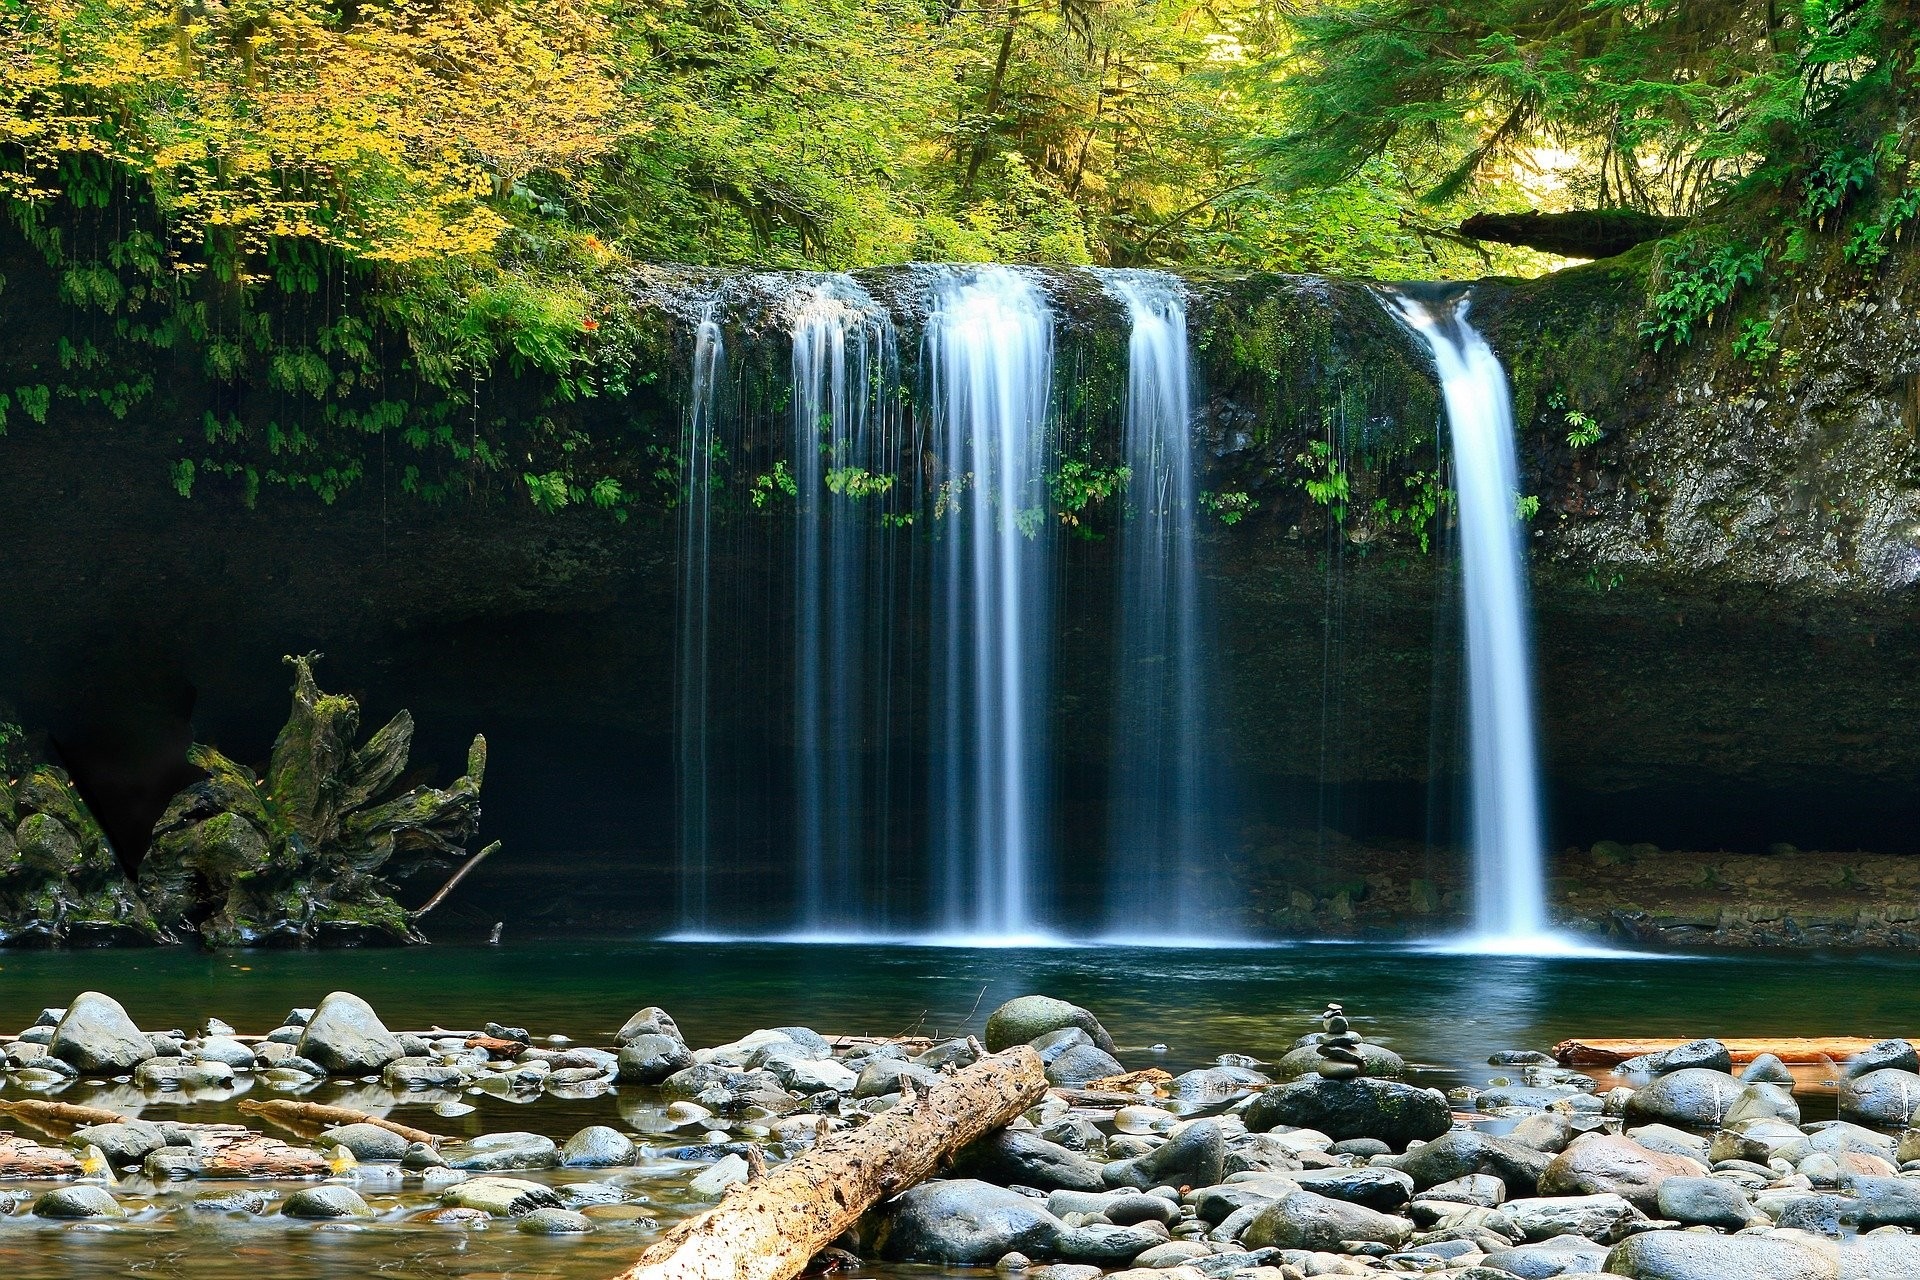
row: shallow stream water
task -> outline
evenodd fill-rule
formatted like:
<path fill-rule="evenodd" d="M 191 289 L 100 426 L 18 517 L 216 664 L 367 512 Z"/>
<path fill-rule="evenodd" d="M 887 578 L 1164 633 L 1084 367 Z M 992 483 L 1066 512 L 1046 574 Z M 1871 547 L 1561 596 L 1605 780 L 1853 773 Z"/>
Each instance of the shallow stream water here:
<path fill-rule="evenodd" d="M 143 1027 L 195 1029 L 209 1014 L 256 1033 L 336 988 L 364 995 L 395 1030 L 474 1029 L 489 1019 L 602 1047 L 637 1007 L 665 1006 L 694 1046 L 722 1043 L 761 1026 L 804 1024 L 826 1033 L 872 1034 L 978 1032 L 991 1008 L 1016 995 L 1041 991 L 1089 1006 L 1115 1035 L 1124 1065 L 1184 1071 L 1227 1051 L 1277 1059 L 1330 999 L 1344 1002 L 1367 1037 L 1400 1050 L 1425 1084 L 1484 1084 L 1496 1048 L 1548 1048 L 1565 1036 L 1907 1035 L 1920 1023 L 1920 959 L 1901 957 L 1528 958 L 1462 956 L 1337 944 L 1210 951 L 1134 948 L 976 949 L 883 945 L 697 944 L 581 940 L 498 947 L 314 953 L 77 952 L 0 954 L 0 1026 L 12 1031 L 88 987 L 116 996 Z M 534 1238 L 502 1222 L 478 1231 L 412 1221 L 420 1193 L 363 1183 L 360 1190 L 382 1217 L 364 1226 L 317 1226 L 271 1215 L 250 1220 L 191 1209 L 190 1201 L 247 1184 L 191 1182 L 155 1187 L 130 1177 L 118 1188 L 123 1202 L 153 1206 L 111 1227 L 60 1225 L 17 1214 L 0 1219 L 0 1276 L 304 1277 L 322 1275 L 586 1278 L 614 1276 L 665 1226 L 693 1209 L 684 1184 L 700 1166 L 657 1158 L 636 1169 L 525 1174 L 552 1183 L 616 1182 L 632 1200 L 594 1211 L 598 1230 L 580 1238 Z M 595 1122 L 637 1134 L 656 1151 L 701 1139 L 701 1128 L 666 1131 L 661 1100 L 639 1090 L 521 1102 L 469 1093 L 472 1114 L 444 1119 L 431 1109 L 437 1095 L 392 1096 L 381 1085 L 331 1081 L 303 1097 L 366 1109 L 454 1137 L 518 1128 L 561 1139 Z M 242 1120 L 234 1098 L 141 1093 L 132 1086 L 81 1082 L 45 1097 L 194 1122 Z"/>

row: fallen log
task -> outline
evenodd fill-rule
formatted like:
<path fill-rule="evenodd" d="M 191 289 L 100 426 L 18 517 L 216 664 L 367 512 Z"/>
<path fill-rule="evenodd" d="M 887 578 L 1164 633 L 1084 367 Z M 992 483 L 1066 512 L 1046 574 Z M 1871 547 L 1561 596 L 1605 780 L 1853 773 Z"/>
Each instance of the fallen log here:
<path fill-rule="evenodd" d="M 327 1129 L 355 1123 L 370 1124 L 393 1132 L 410 1141 L 433 1145 L 446 1141 L 444 1137 L 350 1108 L 282 1099 L 259 1101 L 243 1099 L 237 1104 L 241 1113 L 257 1115 L 270 1122 L 304 1136 L 315 1135 Z"/>
<path fill-rule="evenodd" d="M 1458 224 L 1459 235 L 1470 239 L 1526 247 L 1566 257 L 1600 259 L 1624 253 L 1641 243 L 1674 234 L 1688 225 L 1686 220 L 1621 209 L 1595 209 L 1559 213 L 1477 214 Z"/>
<path fill-rule="evenodd" d="M 269 1178 L 274 1179 L 299 1179 L 325 1176 L 331 1171 L 326 1157 L 311 1148 L 294 1147 L 276 1138 L 254 1135 L 242 1141 L 202 1148 L 196 1177 L 209 1180 Z"/>
<path fill-rule="evenodd" d="M 99 1125 L 124 1123 L 129 1118 L 111 1110 L 36 1099 L 26 1099 L 15 1101 L 0 1101 L 0 1113 L 12 1116 L 48 1133 L 64 1137 L 79 1129 Z"/>
<path fill-rule="evenodd" d="M 1744 1064 L 1763 1054 L 1773 1054 L 1789 1065 L 1813 1065 L 1829 1058 L 1839 1063 L 1879 1041 L 1854 1037 L 1807 1038 L 1803 1037 L 1777 1037 L 1773 1038 L 1723 1039 L 1734 1063 Z M 1613 1066 L 1632 1058 L 1676 1048 L 1688 1040 L 1659 1038 L 1635 1039 L 1567 1039 L 1555 1046 L 1552 1052 L 1557 1061 L 1567 1066 Z"/>
<path fill-rule="evenodd" d="M 1021 1046 L 985 1058 L 927 1090 L 916 1102 L 883 1112 L 862 1128 L 825 1140 L 803 1155 L 749 1183 L 734 1186 L 719 1205 L 679 1225 L 652 1246 L 618 1280 L 791 1280 L 874 1204 L 923 1180 L 969 1143 L 1012 1122 L 1046 1094 L 1044 1066 L 1031 1047 Z"/>
<path fill-rule="evenodd" d="M 54 1179 L 77 1177 L 81 1171 L 80 1161 L 74 1154 L 63 1149 L 42 1146 L 29 1140 L 8 1135 L 0 1135 L 0 1179 Z"/>

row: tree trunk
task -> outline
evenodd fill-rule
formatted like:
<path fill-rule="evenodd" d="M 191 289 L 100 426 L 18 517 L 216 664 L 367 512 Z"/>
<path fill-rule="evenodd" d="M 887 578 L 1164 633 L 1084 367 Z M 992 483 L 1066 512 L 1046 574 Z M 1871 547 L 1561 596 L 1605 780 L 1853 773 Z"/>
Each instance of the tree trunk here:
<path fill-rule="evenodd" d="M 1022 1046 L 982 1059 L 912 1102 L 883 1113 L 862 1128 L 824 1141 L 805 1154 L 758 1179 L 732 1189 L 723 1203 L 681 1224 L 646 1251 L 618 1280 L 792 1280 L 818 1252 L 849 1229 L 870 1206 L 925 1179 L 968 1143 L 1011 1122 L 1046 1094 L 1044 1067 L 1033 1049 Z"/>
<path fill-rule="evenodd" d="M 1627 209 L 1601 209 L 1561 213 L 1479 214 L 1468 218 L 1459 225 L 1459 234 L 1469 239 L 1526 247 L 1567 257 L 1597 259 L 1619 255 L 1641 243 L 1671 235 L 1687 225 L 1686 219 L 1668 218 Z"/>

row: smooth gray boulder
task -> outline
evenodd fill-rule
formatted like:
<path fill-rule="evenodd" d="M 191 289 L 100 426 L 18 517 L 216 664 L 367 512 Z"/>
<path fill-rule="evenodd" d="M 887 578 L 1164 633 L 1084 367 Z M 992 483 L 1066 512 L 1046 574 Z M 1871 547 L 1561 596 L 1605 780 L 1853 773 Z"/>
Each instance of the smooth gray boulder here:
<path fill-rule="evenodd" d="M 371 1218 L 374 1214 L 362 1197 L 351 1187 L 338 1184 L 327 1184 L 318 1186 L 302 1188 L 290 1194 L 282 1206 L 282 1214 L 287 1217 L 318 1220 Z"/>
<path fill-rule="evenodd" d="M 1628 1126 L 1651 1123 L 1661 1123 L 1692 1130 L 1715 1129 L 1722 1125 L 1729 1110 L 1747 1087 L 1725 1071 L 1702 1068 L 1682 1068 L 1661 1076 L 1632 1094 L 1625 1106 L 1624 1115 Z"/>
<path fill-rule="evenodd" d="M 517 1229 L 525 1233 L 541 1235 L 568 1235 L 589 1233 L 594 1229 L 592 1221 L 583 1214 L 573 1210 L 553 1207 L 543 1207 L 534 1210 L 518 1219 Z"/>
<path fill-rule="evenodd" d="M 687 1046 L 676 1037 L 660 1033 L 644 1032 L 622 1043 L 617 1062 L 618 1082 L 650 1086 L 658 1085 L 676 1073 L 694 1065 L 694 1058 Z"/>
<path fill-rule="evenodd" d="M 325 1131 L 321 1136 L 322 1149 L 330 1149 L 336 1145 L 345 1146 L 357 1161 L 399 1161 L 406 1153 L 410 1143 L 405 1137 L 381 1126 L 365 1123 L 353 1123 Z"/>
<path fill-rule="evenodd" d="M 1147 1250 L 1169 1242 L 1167 1230 L 1157 1222 L 1134 1225 L 1090 1225 L 1063 1228 L 1057 1235 L 1052 1250 L 1055 1256 L 1070 1262 L 1093 1263 L 1104 1265 L 1125 1265 Z"/>
<path fill-rule="evenodd" d="M 42 1218 L 59 1219 L 91 1219 L 124 1217 L 124 1211 L 112 1195 L 99 1185 L 82 1184 L 56 1188 L 41 1195 L 34 1203 L 31 1213 Z"/>
<path fill-rule="evenodd" d="M 1724 1073 L 1731 1072 L 1732 1060 L 1730 1052 L 1722 1042 L 1714 1039 L 1701 1039 L 1688 1042 L 1663 1051 L 1630 1059 L 1620 1064 L 1617 1070 L 1621 1074 L 1645 1073 L 1656 1077 L 1687 1069 L 1706 1069 Z"/>
<path fill-rule="evenodd" d="M 1010 1251 L 1041 1257 L 1051 1256 L 1063 1225 L 1037 1202 L 1015 1192 L 973 1179 L 944 1179 L 921 1183 L 898 1196 L 886 1209 L 872 1235 L 870 1247 L 878 1257 L 892 1261 L 928 1262 L 956 1266 L 990 1266 Z"/>
<path fill-rule="evenodd" d="M 649 1006 L 638 1011 L 625 1022 L 616 1034 L 615 1045 L 625 1046 L 643 1035 L 650 1034 L 662 1035 L 684 1044 L 684 1039 L 674 1019 L 658 1006 Z"/>
<path fill-rule="evenodd" d="M 1385 1167 L 1341 1167 L 1308 1169 L 1286 1175 L 1303 1190 L 1386 1212 L 1399 1211 L 1411 1199 L 1414 1187 L 1413 1179 L 1402 1171 Z"/>
<path fill-rule="evenodd" d="M 1522 1280 L 1550 1280 L 1555 1277 L 1599 1272 L 1605 1267 L 1610 1247 L 1576 1235 L 1566 1235 L 1539 1242 L 1496 1251 L 1486 1256 L 1484 1265 Z"/>
<path fill-rule="evenodd" d="M 1255 1097 L 1242 1115 L 1248 1130 L 1261 1133 L 1282 1126 L 1313 1129 L 1333 1139 L 1375 1138 L 1400 1151 L 1413 1141 L 1436 1139 L 1449 1131 L 1452 1110 L 1438 1093 L 1395 1081 L 1364 1077 L 1348 1080 L 1335 1080 L 1314 1076 L 1271 1088 Z"/>
<path fill-rule="evenodd" d="M 1129 1191 L 1094 1193 L 1058 1189 L 1049 1195 L 1046 1202 L 1047 1210 L 1059 1218 L 1071 1213 L 1100 1213 L 1115 1225 L 1134 1225 L 1146 1222 L 1157 1222 L 1170 1228 L 1180 1221 L 1180 1206 L 1175 1202 L 1161 1196 Z"/>
<path fill-rule="evenodd" d="M 167 1145 L 166 1136 L 156 1124 L 139 1120 L 129 1120 L 119 1123 L 98 1125 L 77 1130 L 72 1136 L 72 1144 L 82 1151 L 88 1146 L 97 1146 L 115 1170 L 142 1163 L 149 1153 Z"/>
<path fill-rule="evenodd" d="M 1896 1068 L 1881 1068 L 1843 1081 L 1840 1089 L 1839 1114 L 1841 1119 L 1876 1128 L 1901 1128 L 1910 1124 L 1920 1104 L 1920 1074 Z"/>
<path fill-rule="evenodd" d="M 1889 1039 L 1880 1041 L 1849 1057 L 1844 1064 L 1844 1073 L 1847 1078 L 1857 1078 L 1870 1072 L 1888 1068 L 1920 1073 L 1920 1057 L 1911 1043 L 1903 1039 Z"/>
<path fill-rule="evenodd" d="M 1642 1280 L 1842 1280 L 1894 1280 L 1895 1275 L 1920 1276 L 1920 1271 L 1882 1273 L 1871 1271 L 1841 1271 L 1841 1250 L 1827 1241 L 1776 1235 L 1723 1235 L 1693 1231 L 1655 1231 L 1634 1235 L 1616 1246 L 1607 1257 L 1607 1273 Z M 1920 1265 L 1920 1249 L 1914 1249 L 1915 1261 Z M 1893 1237 L 1915 1244 L 1911 1237 Z"/>
<path fill-rule="evenodd" d="M 1362 1059 L 1362 1074 L 1372 1077 L 1397 1079 L 1405 1074 L 1405 1064 L 1400 1055 L 1382 1046 L 1362 1041 L 1355 1049 Z M 1289 1081 L 1317 1074 L 1321 1061 L 1316 1044 L 1308 1044 L 1292 1049 L 1275 1064 L 1275 1074 L 1283 1081 Z"/>
<path fill-rule="evenodd" d="M 1124 1073 L 1124 1068 L 1114 1057 L 1089 1042 L 1071 1047 L 1046 1064 L 1045 1072 L 1049 1083 L 1058 1087 L 1071 1087 Z"/>
<path fill-rule="evenodd" d="M 1753 1058 L 1740 1073 L 1738 1078 L 1744 1083 L 1766 1083 L 1782 1085 L 1791 1088 L 1795 1082 L 1790 1070 L 1779 1057 L 1771 1053 L 1762 1053 Z"/>
<path fill-rule="evenodd" d="M 1043 1190 L 1100 1191 L 1106 1188 L 1100 1164 L 1085 1155 L 1049 1141 L 1028 1130 L 1001 1129 L 967 1146 L 955 1159 L 951 1170 L 956 1177 L 978 1179 L 999 1184 L 1028 1186 Z"/>
<path fill-rule="evenodd" d="M 141 1031 L 118 1002 L 100 992 L 85 991 L 70 1004 L 54 1030 L 48 1046 L 51 1055 L 86 1074 L 123 1074 L 156 1055 L 152 1039 Z"/>
<path fill-rule="evenodd" d="M 1471 1130 L 1450 1132 L 1401 1156 L 1375 1157 L 1371 1164 L 1399 1169 L 1413 1178 L 1416 1188 L 1422 1190 L 1476 1173 L 1500 1178 L 1511 1195 L 1531 1195 L 1553 1157 L 1542 1152 Z"/>
<path fill-rule="evenodd" d="M 1207 1119 L 1191 1123 L 1176 1132 L 1166 1143 L 1142 1156 L 1107 1163 L 1100 1170 L 1106 1186 L 1148 1188 L 1162 1185 L 1185 1186 L 1208 1186 L 1223 1180 L 1226 1144 L 1223 1129 L 1217 1120 Z"/>
<path fill-rule="evenodd" d="M 1251 1249 L 1265 1248 L 1298 1249 L 1320 1252 L 1345 1252 L 1343 1241 L 1368 1241 L 1399 1248 L 1412 1236 L 1412 1222 L 1358 1205 L 1298 1190 L 1258 1211 L 1242 1235 L 1242 1243 Z"/>
<path fill-rule="evenodd" d="M 1000 1006 L 988 1017 L 984 1035 L 985 1045 L 989 1052 L 996 1052 L 1021 1044 L 1028 1043 L 1048 1033 L 1068 1027 L 1077 1027 L 1088 1034 L 1096 1047 L 1109 1054 L 1115 1051 L 1114 1041 L 1091 1012 L 1079 1006 L 1045 996 L 1034 995 L 1019 997 Z"/>
<path fill-rule="evenodd" d="M 623 1134 L 608 1126 L 594 1125 L 582 1129 L 570 1136 L 558 1153 L 557 1165 L 566 1168 L 609 1168 L 632 1164 L 636 1151 L 635 1144 Z"/>
<path fill-rule="evenodd" d="M 1552 1159 L 1538 1182 L 1541 1195 L 1560 1196 L 1611 1193 L 1624 1198 L 1643 1212 L 1653 1213 L 1659 1185 L 1669 1177 L 1706 1175 L 1706 1166 L 1690 1157 L 1654 1151 L 1625 1136 L 1598 1134 L 1583 1138 Z"/>
<path fill-rule="evenodd" d="M 313 1061 L 334 1074 L 360 1075 L 380 1072 L 388 1063 L 405 1056 L 400 1039 L 389 1032 L 371 1006 L 359 997 L 345 991 L 327 994 L 305 1026 L 296 1049 L 297 1056 Z"/>
<path fill-rule="evenodd" d="M 900 1092 L 900 1082 L 902 1078 L 911 1080 L 916 1090 L 922 1094 L 942 1081 L 937 1072 L 902 1059 L 877 1057 L 869 1059 L 857 1078 L 853 1090 L 854 1098 L 878 1097 Z"/>
<path fill-rule="evenodd" d="M 458 1170 L 488 1172 L 507 1170 L 551 1168 L 557 1163 L 558 1148 L 551 1139 L 529 1132 L 509 1131 L 478 1136 L 456 1146 L 450 1145 L 442 1152 L 451 1168 Z"/>
<path fill-rule="evenodd" d="M 1652 1216 L 1689 1225 L 1708 1226 L 1731 1232 L 1743 1229 L 1758 1216 L 1747 1194 L 1740 1186 L 1725 1178 L 1701 1176 L 1675 1176 L 1660 1182 Z"/>
<path fill-rule="evenodd" d="M 1887 1226 L 1920 1231 L 1920 1181 L 1901 1177 L 1854 1175 L 1847 1180 L 1847 1186 L 1856 1198 L 1850 1217 L 1852 1225 L 1863 1232 Z"/>
<path fill-rule="evenodd" d="M 1509 1201 L 1498 1211 L 1510 1221 L 1526 1242 L 1541 1242 L 1558 1236 L 1575 1235 L 1604 1243 L 1612 1243 L 1622 1238 L 1633 1225 L 1646 1221 L 1646 1216 L 1625 1199 L 1612 1193 L 1591 1195 L 1535 1197 Z"/>

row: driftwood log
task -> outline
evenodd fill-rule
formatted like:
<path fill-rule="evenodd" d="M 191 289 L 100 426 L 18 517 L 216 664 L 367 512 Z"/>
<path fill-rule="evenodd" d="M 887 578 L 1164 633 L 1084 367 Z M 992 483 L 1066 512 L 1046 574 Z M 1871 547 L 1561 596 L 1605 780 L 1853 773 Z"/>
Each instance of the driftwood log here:
<path fill-rule="evenodd" d="M 45 1147 L 26 1139 L 0 1133 L 0 1179 L 58 1179 L 76 1177 L 81 1171 L 80 1160 L 65 1149 Z"/>
<path fill-rule="evenodd" d="M 805 1154 L 759 1178 L 734 1187 L 718 1206 L 682 1223 L 647 1250 L 618 1280 L 790 1280 L 877 1201 L 920 1183 L 971 1141 L 1010 1123 L 1045 1095 L 1047 1085 L 1041 1060 L 1031 1048 L 1022 1046 L 983 1058 L 910 1102 L 883 1113 L 860 1129 L 825 1140 Z"/>
<path fill-rule="evenodd" d="M 369 1124 L 395 1133 L 409 1141 L 433 1145 L 446 1141 L 444 1137 L 350 1108 L 282 1099 L 259 1101 L 242 1099 L 237 1108 L 244 1114 L 257 1115 L 270 1122 L 302 1135 L 315 1135 L 325 1130 L 350 1124 Z"/>
<path fill-rule="evenodd" d="M 111 1110 L 36 1099 L 0 1102 L 0 1114 L 11 1116 L 46 1132 L 64 1137 L 80 1129 L 98 1125 L 124 1123 L 128 1118 Z"/>
<path fill-rule="evenodd" d="M 1744 1064 L 1763 1054 L 1774 1054 L 1786 1064 L 1816 1065 L 1826 1059 L 1842 1061 L 1878 1042 L 1864 1038 L 1839 1037 L 1817 1038 L 1776 1037 L 1745 1039 L 1722 1039 L 1734 1063 Z M 1564 1066 L 1612 1066 L 1636 1057 L 1668 1050 L 1688 1042 L 1678 1039 L 1568 1039 L 1555 1046 L 1552 1054 Z"/>

